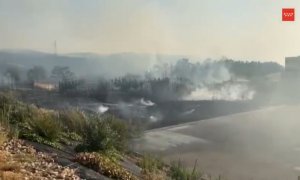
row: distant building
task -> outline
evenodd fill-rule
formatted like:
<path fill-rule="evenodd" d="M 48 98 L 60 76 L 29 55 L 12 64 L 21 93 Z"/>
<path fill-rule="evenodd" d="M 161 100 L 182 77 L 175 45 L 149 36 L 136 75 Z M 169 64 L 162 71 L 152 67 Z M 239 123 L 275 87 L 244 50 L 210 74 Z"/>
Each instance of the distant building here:
<path fill-rule="evenodd" d="M 36 88 L 50 91 L 57 90 L 59 86 L 59 82 L 57 80 L 51 79 L 46 79 L 48 80 L 34 81 L 33 83 L 33 87 Z"/>
<path fill-rule="evenodd" d="M 295 102 L 299 103 L 300 101 L 300 56 L 296 57 L 286 57 L 285 60 L 285 71 L 283 72 L 283 76 L 282 80 L 281 85 L 282 96 L 285 96 L 286 99 L 290 101 L 288 102 Z"/>
<path fill-rule="evenodd" d="M 296 57 L 286 57 L 285 60 L 285 67 L 284 78 L 291 79 L 291 80 L 294 79 L 299 79 L 300 81 L 300 56 Z"/>

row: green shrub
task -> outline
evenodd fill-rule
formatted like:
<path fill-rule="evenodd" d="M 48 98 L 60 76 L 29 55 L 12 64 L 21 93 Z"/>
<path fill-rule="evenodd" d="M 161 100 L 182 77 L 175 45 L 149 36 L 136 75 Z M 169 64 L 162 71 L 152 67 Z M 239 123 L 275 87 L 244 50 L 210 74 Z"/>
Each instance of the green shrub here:
<path fill-rule="evenodd" d="M 32 133 L 34 133 L 48 140 L 53 141 L 57 140 L 58 139 L 61 132 L 61 126 L 57 118 L 54 113 L 40 111 L 36 111 L 35 113 L 35 117 L 32 118 L 28 120 L 29 125 L 32 131 Z"/>
<path fill-rule="evenodd" d="M 25 106 L 19 105 L 12 113 L 10 119 L 10 123 L 18 128 L 19 130 L 20 137 L 34 141 L 40 142 L 47 141 L 52 142 L 57 141 L 60 135 L 61 131 L 61 126 L 55 113 L 55 112 L 37 108 L 38 107 L 32 106 Z M 52 143 L 48 143 L 46 144 L 50 144 Z"/>
<path fill-rule="evenodd" d="M 47 110 L 39 108 L 33 105 L 26 105 L 12 98 L 0 94 L 0 123 L 8 129 L 11 129 L 14 136 L 20 135 L 20 138 L 28 139 L 34 141 L 51 145 L 59 143 L 68 144 L 71 140 L 76 141 L 80 141 L 83 143 L 77 147 L 76 150 L 83 151 L 102 151 L 108 154 L 117 154 L 116 151 L 123 151 L 127 149 L 127 144 L 128 140 L 131 136 L 127 125 L 124 121 L 120 120 L 113 116 L 109 115 L 106 116 L 92 115 L 87 116 L 82 112 L 74 110 L 69 110 L 60 112 Z"/>
<path fill-rule="evenodd" d="M 107 115 L 103 121 L 104 124 L 108 124 L 106 125 L 109 126 L 115 135 L 115 140 L 113 145 L 117 150 L 122 151 L 126 149 L 127 149 L 128 141 L 129 137 L 130 137 L 129 133 L 129 129 L 125 121 L 119 119 L 112 115 Z"/>
<path fill-rule="evenodd" d="M 89 119 L 89 123 L 86 124 L 85 128 L 85 132 L 83 135 L 83 144 L 78 147 L 77 150 L 100 151 L 115 151 L 113 150 L 123 151 L 126 149 L 128 138 L 129 138 L 128 133 L 128 129 L 125 123 L 122 121 L 118 119 L 113 116 L 90 116 Z"/>
<path fill-rule="evenodd" d="M 5 128 L 9 126 L 12 112 L 13 112 L 13 100 L 9 97 L 5 95 L 2 93 L 0 93 L 0 122 L 3 128 L 4 126 Z"/>
<path fill-rule="evenodd" d="M 106 150 L 110 150 L 114 148 L 114 143 L 116 142 L 117 138 L 117 134 L 111 128 L 108 123 L 105 123 L 97 118 L 92 118 L 86 128 L 86 132 L 84 136 L 84 144 L 86 144 L 87 148 L 88 149 L 92 151 L 97 151 L 101 150 L 105 151 Z"/>
<path fill-rule="evenodd" d="M 0 93 L 0 127 L 1 131 L 5 131 L 5 134 L 6 138 L 17 138 L 18 136 L 18 127 L 14 125 L 11 125 L 12 114 L 14 110 L 15 104 L 17 104 L 17 102 L 8 94 L 6 94 Z"/>
<path fill-rule="evenodd" d="M 194 167 L 192 171 L 187 170 L 183 165 L 180 160 L 177 162 L 173 162 L 171 163 L 170 172 L 170 177 L 175 180 L 196 180 L 200 179 L 201 175 L 201 174 L 196 171 L 196 165 L 197 161 L 195 161 L 195 163 Z"/>
<path fill-rule="evenodd" d="M 4 109 L 5 107 L 10 105 L 14 103 L 15 103 L 15 99 L 9 94 L 7 93 L 0 93 L 0 109 Z"/>
<path fill-rule="evenodd" d="M 87 119 L 83 113 L 79 111 L 73 110 L 67 110 L 59 112 L 59 119 L 62 123 L 64 132 L 75 133 L 79 135 L 83 134 L 85 130 L 85 127 L 88 122 L 87 123 Z"/>
<path fill-rule="evenodd" d="M 7 136 L 11 139 L 13 138 L 14 139 L 20 138 L 19 137 L 20 132 L 18 127 L 14 125 L 11 125 L 6 129 L 8 133 L 7 132 Z"/>
<path fill-rule="evenodd" d="M 2 146 L 3 145 L 6 140 L 7 142 L 7 133 L 3 132 L 0 132 L 0 146 Z"/>
<path fill-rule="evenodd" d="M 9 128 L 10 124 L 10 122 L 9 115 L 10 115 L 9 111 L 1 109 L 0 110 L 0 121 L 1 127 L 6 129 Z"/>
<path fill-rule="evenodd" d="M 31 105 L 16 104 L 12 106 L 12 110 L 10 112 L 10 123 L 12 124 L 16 124 L 25 123 L 29 120 L 35 117 L 35 113 L 37 110 L 37 108 L 35 106 Z"/>
<path fill-rule="evenodd" d="M 143 155 L 141 160 L 138 162 L 138 166 L 139 166 L 144 170 L 142 171 L 149 172 L 156 172 L 158 170 L 162 170 L 164 165 L 162 161 L 160 159 L 153 156 L 149 154 L 144 154 L 146 155 Z"/>
<path fill-rule="evenodd" d="M 80 153 L 75 157 L 75 161 L 78 162 L 83 165 L 93 169 L 98 172 L 108 177 L 113 179 L 126 180 L 135 180 L 139 179 L 137 177 L 133 175 L 121 166 L 107 157 L 103 154 L 95 153 L 96 152 L 92 153 Z"/>
<path fill-rule="evenodd" d="M 67 139 L 65 140 L 70 140 L 80 142 L 82 141 L 82 137 L 76 133 L 74 132 L 69 133 L 71 132 L 69 132 L 65 133 L 67 132 L 62 132 L 61 135 L 61 137 Z"/>
<path fill-rule="evenodd" d="M 0 92 L 0 123 L 3 128 L 8 132 L 7 134 L 9 138 L 16 138 L 18 137 L 41 143 L 47 144 L 55 147 L 59 147 L 58 141 L 61 135 L 61 125 L 58 120 L 57 115 L 54 111 L 44 110 L 46 109 L 40 109 L 33 105 L 27 105 L 20 102 L 11 97 L 4 94 Z"/>

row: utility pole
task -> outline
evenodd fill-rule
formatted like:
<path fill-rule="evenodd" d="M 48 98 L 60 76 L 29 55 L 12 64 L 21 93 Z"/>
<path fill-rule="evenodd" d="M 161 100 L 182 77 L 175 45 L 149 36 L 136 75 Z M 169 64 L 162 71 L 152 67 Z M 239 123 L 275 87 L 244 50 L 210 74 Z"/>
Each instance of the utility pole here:
<path fill-rule="evenodd" d="M 56 57 L 57 55 L 57 43 L 55 39 L 54 44 L 54 53 Z"/>

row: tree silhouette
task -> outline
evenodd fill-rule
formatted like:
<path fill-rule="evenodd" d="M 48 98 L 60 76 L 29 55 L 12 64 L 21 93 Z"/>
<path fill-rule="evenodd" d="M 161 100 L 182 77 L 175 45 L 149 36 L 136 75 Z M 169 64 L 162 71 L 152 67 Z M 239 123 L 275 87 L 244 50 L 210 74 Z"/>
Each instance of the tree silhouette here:
<path fill-rule="evenodd" d="M 27 73 L 27 77 L 29 81 L 33 81 L 45 79 L 47 76 L 46 70 L 41 66 L 34 66 L 33 68 L 29 69 Z"/>

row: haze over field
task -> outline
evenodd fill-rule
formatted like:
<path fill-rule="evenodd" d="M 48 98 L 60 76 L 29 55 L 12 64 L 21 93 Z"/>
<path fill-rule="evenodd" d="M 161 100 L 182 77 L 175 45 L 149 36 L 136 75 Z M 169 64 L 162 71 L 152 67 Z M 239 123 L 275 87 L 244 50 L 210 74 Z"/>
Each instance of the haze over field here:
<path fill-rule="evenodd" d="M 100 0 L 92 0 L 88 2 L 77 0 L 72 1 L 64 0 L 42 0 L 38 1 L 32 0 L 21 1 L 15 0 L 0 0 L 0 49 L 32 49 L 54 53 L 54 44 L 56 40 L 58 53 L 88 52 L 103 54 L 126 52 L 196 56 L 204 59 L 208 57 L 217 58 L 225 56 L 235 59 L 247 60 L 274 61 L 283 64 L 285 56 L 298 55 L 299 50 L 296 45 L 300 40 L 300 32 L 299 20 L 289 24 L 281 22 L 281 8 L 286 7 L 300 8 L 300 3 L 296 0 L 271 2 L 267 0 L 240 1 L 236 0 L 193 0 L 183 1 L 179 0 L 153 1 L 142 0 L 122 1 Z"/>
<path fill-rule="evenodd" d="M 299 119 L 300 113 L 300 25 L 298 11 L 300 4 L 297 0 L 282 1 L 258 0 L 243 1 L 237 0 L 90 0 L 0 0 L 0 149 L 19 150 L 5 147 L 13 136 L 34 145 L 37 150 L 45 151 L 55 155 L 55 161 L 63 167 L 72 167 L 77 169 L 71 171 L 83 179 L 100 179 L 105 176 L 117 179 L 148 179 L 211 180 L 210 174 L 217 176 L 222 175 L 217 179 L 240 180 L 248 179 L 267 180 L 300 179 L 300 123 Z M 283 22 L 281 18 L 282 8 L 296 8 L 296 22 Z M 4 176 L 3 168 L 0 168 L 0 179 Z M 7 162 L 0 161 L 0 167 Z M 193 168 L 201 173 L 188 170 Z"/>

